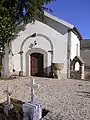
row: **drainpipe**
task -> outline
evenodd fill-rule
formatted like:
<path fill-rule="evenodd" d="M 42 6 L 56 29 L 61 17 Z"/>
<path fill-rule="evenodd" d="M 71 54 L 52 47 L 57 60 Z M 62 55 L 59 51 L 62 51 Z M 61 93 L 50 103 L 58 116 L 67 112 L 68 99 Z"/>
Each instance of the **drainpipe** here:
<path fill-rule="evenodd" d="M 67 78 L 70 78 L 70 61 L 71 55 L 70 57 L 71 53 L 71 29 L 69 29 L 68 32 L 68 42 L 67 46 L 68 44 L 67 49 Z"/>

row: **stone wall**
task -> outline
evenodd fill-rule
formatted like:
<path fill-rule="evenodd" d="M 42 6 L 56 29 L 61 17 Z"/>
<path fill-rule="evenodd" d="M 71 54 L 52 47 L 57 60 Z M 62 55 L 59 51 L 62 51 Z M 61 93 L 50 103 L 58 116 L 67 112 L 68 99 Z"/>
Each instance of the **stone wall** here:
<path fill-rule="evenodd" d="M 80 71 L 71 71 L 70 74 L 70 78 L 73 79 L 81 79 L 81 75 Z M 85 80 L 90 80 L 90 69 L 85 69 Z"/>
<path fill-rule="evenodd" d="M 90 77 L 90 68 L 88 67 L 89 68 L 85 68 L 85 79 L 88 79 L 89 81 Z"/>
<path fill-rule="evenodd" d="M 70 71 L 70 78 L 73 79 L 81 79 L 81 75 L 80 71 Z"/>

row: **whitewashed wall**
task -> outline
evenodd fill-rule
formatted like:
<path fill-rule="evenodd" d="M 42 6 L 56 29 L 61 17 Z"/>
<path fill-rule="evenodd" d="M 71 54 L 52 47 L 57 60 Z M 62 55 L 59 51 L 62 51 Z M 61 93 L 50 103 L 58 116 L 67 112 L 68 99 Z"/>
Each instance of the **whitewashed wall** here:
<path fill-rule="evenodd" d="M 17 54 L 20 52 L 20 48 L 22 43 L 24 39 L 30 35 L 32 35 L 34 33 L 38 33 L 43 34 L 49 37 L 51 40 L 53 44 L 54 49 L 53 52 L 53 63 L 64 63 L 65 65 L 65 69 L 64 67 L 63 73 L 67 73 L 67 68 L 66 70 L 67 64 L 67 36 L 69 35 L 65 34 L 63 35 L 58 32 L 50 27 L 40 22 L 36 21 L 35 24 L 28 24 L 26 27 L 25 31 L 21 31 L 19 34 L 19 35 L 12 43 L 12 51 L 14 55 L 13 57 L 12 55 L 12 60 L 11 64 L 13 61 L 13 67 L 16 71 L 20 71 L 21 70 L 20 63 L 20 54 Z M 44 38 L 40 37 L 34 37 L 36 38 L 31 38 L 27 40 L 28 41 L 24 44 L 23 51 L 24 49 L 23 58 L 23 69 L 25 73 L 26 71 L 26 60 L 25 56 L 26 52 L 30 49 L 29 46 L 34 40 L 37 42 L 37 46 L 36 44 L 35 48 L 41 48 L 46 51 L 48 55 L 48 65 L 47 67 L 51 65 L 51 57 L 50 53 L 48 53 L 49 50 L 51 50 L 49 42 Z"/>
<path fill-rule="evenodd" d="M 78 46 L 78 56 L 80 56 L 80 41 L 77 36 L 78 35 L 75 35 L 72 31 L 71 33 L 71 59 L 72 61 L 74 57 L 77 56 L 77 44 Z"/>
<path fill-rule="evenodd" d="M 77 38 L 77 34 L 76 36 L 72 31 L 71 34 L 71 60 L 73 60 L 75 56 L 80 56 L 80 41 L 78 37 Z M 80 67 L 79 63 L 77 62 L 76 61 L 75 67 L 75 71 L 79 71 Z"/>

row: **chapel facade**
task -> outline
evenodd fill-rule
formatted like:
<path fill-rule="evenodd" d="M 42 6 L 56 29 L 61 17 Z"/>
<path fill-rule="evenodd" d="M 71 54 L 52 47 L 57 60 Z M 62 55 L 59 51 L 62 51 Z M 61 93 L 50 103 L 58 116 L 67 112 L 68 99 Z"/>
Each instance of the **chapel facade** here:
<path fill-rule="evenodd" d="M 70 77 L 70 65 L 71 61 L 76 57 L 74 56 L 80 56 L 80 40 L 82 40 L 81 34 L 79 32 L 75 26 L 50 14 L 46 12 L 45 13 L 45 18 L 44 22 L 42 22 L 37 20 L 36 19 L 35 24 L 28 23 L 25 27 L 25 29 L 20 31 L 18 34 L 18 36 L 11 42 L 9 51 L 9 55 L 6 63 L 5 60 L 7 56 L 4 56 L 3 65 L 4 70 L 3 71 L 4 75 L 8 73 L 6 72 L 9 71 L 10 75 L 16 74 L 18 75 L 31 76 L 35 76 L 44 77 L 44 76 L 48 77 L 52 76 L 56 76 L 59 78 L 65 78 Z M 7 69 L 8 67 L 8 71 Z"/>

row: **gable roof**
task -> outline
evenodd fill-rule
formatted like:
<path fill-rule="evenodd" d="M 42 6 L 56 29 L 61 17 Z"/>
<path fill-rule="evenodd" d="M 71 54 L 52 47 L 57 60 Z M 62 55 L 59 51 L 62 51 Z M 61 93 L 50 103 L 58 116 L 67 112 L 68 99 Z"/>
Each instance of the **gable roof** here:
<path fill-rule="evenodd" d="M 52 15 L 52 14 L 49 13 L 44 11 L 44 15 L 49 18 L 55 21 L 56 22 L 61 24 L 67 27 L 69 32 L 70 31 L 71 31 L 75 33 L 79 39 L 80 40 L 82 40 L 83 39 L 80 33 L 77 28 L 73 25 L 57 17 Z"/>
<path fill-rule="evenodd" d="M 59 23 L 63 24 L 63 25 L 68 27 L 72 29 L 73 29 L 74 25 L 71 24 L 55 16 L 52 16 L 54 15 L 47 13 L 49 12 L 44 12 L 44 15 L 54 20 Z"/>

